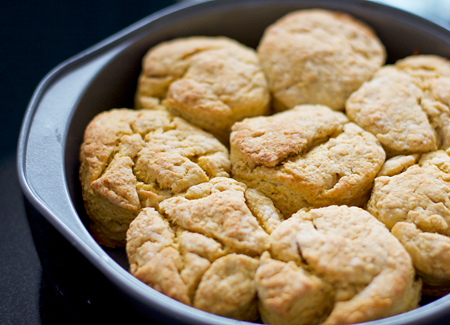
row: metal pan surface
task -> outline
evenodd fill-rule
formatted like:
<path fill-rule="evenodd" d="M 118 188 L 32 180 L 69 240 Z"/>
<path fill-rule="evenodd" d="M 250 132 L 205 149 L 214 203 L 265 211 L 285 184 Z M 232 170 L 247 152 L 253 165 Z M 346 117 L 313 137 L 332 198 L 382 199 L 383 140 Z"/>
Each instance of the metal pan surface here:
<path fill-rule="evenodd" d="M 250 324 L 213 315 L 182 304 L 154 290 L 133 277 L 127 270 L 127 262 L 123 250 L 104 249 L 95 242 L 87 230 L 85 224 L 88 218 L 85 213 L 78 176 L 78 154 L 85 127 L 96 114 L 112 108 L 131 107 L 143 55 L 152 46 L 162 41 L 192 35 L 227 36 L 252 47 L 257 46 L 265 28 L 279 18 L 292 10 L 312 8 L 323 8 L 345 12 L 356 17 L 372 26 L 387 49 L 389 63 L 414 53 L 435 54 L 450 58 L 450 31 L 440 25 L 403 11 L 373 2 L 353 0 L 218 0 L 199 3 L 187 2 L 177 4 L 151 15 L 63 63 L 50 72 L 38 86 L 29 105 L 22 127 L 18 145 L 17 165 L 22 189 L 28 201 L 45 218 L 83 255 L 102 273 L 106 276 L 116 290 L 134 307 L 150 319 L 158 318 L 167 323 L 178 324 Z M 410 312 L 369 323 L 378 325 L 409 324 L 441 324 L 450 318 L 450 294 Z"/>

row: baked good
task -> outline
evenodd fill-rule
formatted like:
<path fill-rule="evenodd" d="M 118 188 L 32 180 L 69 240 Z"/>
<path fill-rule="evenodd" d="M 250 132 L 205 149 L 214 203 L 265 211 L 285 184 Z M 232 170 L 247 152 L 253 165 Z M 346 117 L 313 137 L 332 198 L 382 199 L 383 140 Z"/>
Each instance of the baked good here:
<path fill-rule="evenodd" d="M 393 176 L 401 173 L 411 166 L 417 163 L 420 157 L 420 154 L 414 154 L 410 155 L 400 155 L 387 159 L 378 173 L 376 177 L 385 176 Z"/>
<path fill-rule="evenodd" d="M 145 55 L 135 97 L 135 110 L 117 109 L 100 114 L 87 127 L 80 153 L 80 177 L 86 209 L 91 221 L 91 233 L 100 244 L 113 247 L 125 245 L 131 274 L 146 284 L 173 299 L 210 313 L 239 320 L 279 324 L 345 324 L 369 321 L 398 314 L 418 307 L 423 280 L 415 278 L 414 266 L 425 283 L 424 292 L 439 295 L 450 292 L 450 237 L 449 186 L 450 159 L 444 151 L 420 154 L 431 150 L 450 147 L 450 65 L 447 60 L 434 56 L 414 56 L 379 70 L 385 59 L 385 49 L 370 27 L 345 14 L 318 9 L 292 12 L 267 28 L 256 52 L 233 40 L 223 37 L 191 37 L 176 39 L 156 45 Z M 272 103 L 278 114 L 270 116 L 270 90 L 273 94 Z M 345 101 L 350 120 L 343 112 Z M 361 208 L 365 206 L 376 218 Z"/>
<path fill-rule="evenodd" d="M 275 110 L 279 111 L 303 104 L 322 104 L 336 110 L 343 110 L 347 98 L 366 81 L 384 64 L 386 55 L 384 47 L 370 27 L 346 14 L 319 9 L 295 11 L 284 16 L 266 29 L 257 50 L 261 65 L 267 78 L 270 90 L 274 97 Z"/>
<path fill-rule="evenodd" d="M 139 107 L 146 107 L 147 103 L 155 103 L 155 98 L 162 100 L 162 104 L 172 113 L 183 118 L 213 134 L 223 143 L 228 144 L 228 140 L 231 126 L 245 117 L 269 114 L 270 97 L 266 80 L 259 64 L 255 51 L 233 40 L 223 37 L 187 37 L 161 43 L 150 49 L 144 58 L 142 72 L 139 80 L 135 104 Z"/>
<path fill-rule="evenodd" d="M 261 192 L 272 200 L 277 208 L 287 217 L 305 207 L 317 207 L 338 204 L 356 205 L 363 206 L 367 200 L 375 177 L 385 160 L 385 153 L 374 136 L 349 121 L 343 113 L 334 111 L 323 105 L 299 105 L 290 110 L 267 117 L 248 118 L 234 125 L 231 137 L 231 150 L 232 174 L 234 178 Z"/>
<path fill-rule="evenodd" d="M 400 174 L 390 177 L 385 176 L 376 178 L 371 197 L 368 203 L 367 210 L 379 220 L 383 222 L 402 243 L 411 256 L 418 273 L 424 279 L 424 294 L 442 295 L 450 292 L 450 158 L 447 153 L 442 150 L 425 154 L 420 158 L 419 163 L 410 167 Z"/>
<path fill-rule="evenodd" d="M 325 208 L 302 210 L 283 222 L 270 236 L 270 251 L 263 254 L 256 276 L 256 284 L 260 305 L 260 313 L 264 323 L 285 325 L 290 324 L 300 325 L 305 324 L 351 324 L 374 320 L 398 314 L 416 308 L 420 299 L 421 280 L 415 280 L 415 273 L 409 254 L 383 224 L 374 218 L 366 211 L 360 208 L 343 206 L 330 206 Z"/>
<path fill-rule="evenodd" d="M 217 177 L 208 182 L 193 186 L 184 194 L 168 199 L 160 203 L 160 213 L 152 208 L 145 208 L 131 224 L 127 234 L 127 252 L 130 263 L 130 272 L 139 279 L 159 291 L 181 302 L 211 313 L 242 320 L 256 320 L 258 316 L 255 281 L 254 277 L 259 264 L 258 256 L 269 248 L 269 234 L 262 228 L 271 225 L 276 228 L 275 222 L 280 224 L 283 219 L 279 212 L 272 206 L 265 205 L 265 198 L 259 193 L 251 193 L 251 197 L 246 195 L 247 189 L 245 185 L 229 178 Z M 265 210 L 270 217 L 265 219 L 257 210 Z"/>
<path fill-rule="evenodd" d="M 351 95 L 346 104 L 346 112 L 348 117 L 363 128 L 373 133 L 384 147 L 388 156 L 406 155 L 450 148 L 450 62 L 445 59 L 435 56 L 420 55 L 409 57 L 399 61 L 394 66 L 385 66 L 377 72 L 372 80 L 366 83 Z"/>
<path fill-rule="evenodd" d="M 95 239 L 100 243 L 107 246 L 125 246 L 125 235 L 129 224 L 138 214 L 143 207 L 158 207 L 160 201 L 185 191 L 194 185 L 206 182 L 215 177 L 229 177 L 230 163 L 227 149 L 211 135 L 166 111 L 152 110 L 144 110 L 116 109 L 99 114 L 87 126 L 80 152 L 80 177 L 86 210 L 91 220 L 90 229 Z"/>

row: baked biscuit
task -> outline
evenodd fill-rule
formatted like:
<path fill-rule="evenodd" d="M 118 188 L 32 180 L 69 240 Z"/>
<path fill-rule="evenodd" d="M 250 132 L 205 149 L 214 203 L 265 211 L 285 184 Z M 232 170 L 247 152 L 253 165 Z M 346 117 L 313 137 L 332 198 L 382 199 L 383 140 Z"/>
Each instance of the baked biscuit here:
<path fill-rule="evenodd" d="M 135 218 L 143 207 L 158 207 L 161 201 L 185 191 L 194 185 L 206 182 L 215 177 L 229 177 L 230 163 L 227 149 L 214 137 L 180 118 L 176 117 L 165 111 L 117 109 L 99 114 L 91 121 L 86 130 L 80 152 L 80 177 L 86 210 L 91 220 L 91 232 L 98 242 L 106 246 L 124 245 L 126 231 L 130 222 Z"/>
<path fill-rule="evenodd" d="M 446 149 L 450 147 L 450 62 L 442 58 L 435 56 L 420 55 L 409 57 L 399 61 L 393 66 L 385 66 L 377 72 L 372 80 L 366 83 L 351 95 L 346 104 L 346 112 L 348 117 L 360 126 L 376 135 L 385 149 L 388 156 L 403 155 L 428 152 L 439 149 Z"/>
<path fill-rule="evenodd" d="M 416 281 L 414 268 L 410 257 L 402 246 L 383 224 L 361 208 L 342 206 L 328 206 L 330 207 L 300 211 L 284 222 L 270 236 L 270 254 L 266 252 L 261 259 L 260 266 L 256 273 L 256 282 L 261 316 L 264 323 L 285 325 L 283 324 L 351 324 L 369 321 L 391 316 L 416 308 L 420 300 L 421 280 Z"/>
<path fill-rule="evenodd" d="M 269 248 L 269 236 L 260 225 L 257 216 L 253 215 L 248 203 L 245 185 L 229 178 L 217 177 L 208 182 L 193 186 L 184 194 L 166 200 L 160 203 L 160 214 L 152 208 L 145 208 L 131 224 L 127 233 L 127 244 L 126 249 L 130 264 L 130 272 L 139 279 L 159 291 L 181 302 L 211 313 L 232 318 L 252 321 L 258 318 L 256 294 L 255 273 L 259 265 L 258 256 Z M 266 210 L 267 220 L 276 219 L 280 224 L 282 217 L 274 207 L 266 204 L 268 199 L 263 197 L 261 193 L 251 193 L 253 210 Z M 275 229 L 275 220 L 268 223 Z"/>
<path fill-rule="evenodd" d="M 231 137 L 231 150 L 232 174 L 234 178 L 261 192 L 272 200 L 277 208 L 287 217 L 304 207 L 317 207 L 335 204 L 362 205 L 367 201 L 375 177 L 385 160 L 385 153 L 374 136 L 349 121 L 343 113 L 334 111 L 327 107 L 318 105 L 300 105 L 290 110 L 267 117 L 248 118 L 234 125 Z"/>
<path fill-rule="evenodd" d="M 418 164 L 410 167 L 405 171 L 392 177 L 380 177 L 376 178 L 372 194 L 366 209 L 386 225 L 399 240 L 410 254 L 418 273 L 424 279 L 424 294 L 442 295 L 450 291 L 450 157 L 443 150 L 422 155 Z"/>
<path fill-rule="evenodd" d="M 411 166 L 417 163 L 419 159 L 420 155 L 418 154 L 411 155 L 406 155 L 408 156 L 403 155 L 395 156 L 391 158 L 386 160 L 376 177 L 385 176 L 393 176 L 401 173 Z"/>
<path fill-rule="evenodd" d="M 255 51 L 233 40 L 223 37 L 188 37 L 161 43 L 148 51 L 143 60 L 143 68 L 139 81 L 136 99 L 136 106 L 146 106 L 146 103 L 155 103 L 155 98 L 163 100 L 163 104 L 172 113 L 183 118 L 213 134 L 223 143 L 228 144 L 230 129 L 235 122 L 247 117 L 268 114 L 270 98 L 266 80 L 259 64 Z"/>
<path fill-rule="evenodd" d="M 367 25 L 345 14 L 318 9 L 295 11 L 285 16 L 267 28 L 257 49 L 261 64 L 268 81 L 270 90 L 274 97 L 275 109 L 279 111 L 303 104 L 322 104 L 336 110 L 343 110 L 347 98 L 366 81 L 384 64 L 386 55 L 384 47 L 375 34 Z"/>

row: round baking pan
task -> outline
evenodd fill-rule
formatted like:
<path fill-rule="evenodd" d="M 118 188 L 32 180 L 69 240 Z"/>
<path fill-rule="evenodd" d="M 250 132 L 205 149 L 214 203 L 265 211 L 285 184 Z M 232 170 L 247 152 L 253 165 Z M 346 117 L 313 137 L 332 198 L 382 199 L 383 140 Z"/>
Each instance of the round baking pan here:
<path fill-rule="evenodd" d="M 322 8 L 345 12 L 367 23 L 375 30 L 388 51 L 388 64 L 412 54 L 435 54 L 450 58 L 450 31 L 440 25 L 406 12 L 380 4 L 367 1 L 349 0 L 217 0 L 198 3 L 188 2 L 180 3 L 153 14 L 65 62 L 50 72 L 38 86 L 29 105 L 22 127 L 18 148 L 18 171 L 22 189 L 33 213 L 41 216 L 59 232 L 74 249 L 90 263 L 97 273 L 106 279 L 111 289 L 121 296 L 127 307 L 151 321 L 174 324 L 250 324 L 203 312 L 178 302 L 152 289 L 129 274 L 124 249 L 109 249 L 99 246 L 90 235 L 86 227 L 88 219 L 84 209 L 78 177 L 78 155 L 85 127 L 96 114 L 112 108 L 131 107 L 143 56 L 150 47 L 162 41 L 191 35 L 226 36 L 252 47 L 256 47 L 266 27 L 290 11 L 311 8 Z M 435 300 L 430 299 L 420 308 L 400 315 L 372 322 L 369 324 L 444 324 L 450 317 L 450 295 Z"/>

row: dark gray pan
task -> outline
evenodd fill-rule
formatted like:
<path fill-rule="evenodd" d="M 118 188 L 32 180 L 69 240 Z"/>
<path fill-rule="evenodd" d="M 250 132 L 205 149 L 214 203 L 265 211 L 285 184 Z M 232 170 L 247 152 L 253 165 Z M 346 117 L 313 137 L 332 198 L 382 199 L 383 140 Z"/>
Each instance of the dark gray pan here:
<path fill-rule="evenodd" d="M 18 146 L 18 168 L 22 189 L 27 199 L 55 228 L 91 262 L 131 304 L 150 318 L 157 314 L 169 323 L 186 324 L 241 324 L 245 323 L 205 313 L 168 298 L 140 282 L 127 272 L 127 263 L 123 250 L 105 250 L 92 239 L 85 226 L 87 219 L 81 197 L 78 176 L 78 154 L 85 127 L 92 118 L 101 111 L 121 107 L 131 107 L 142 57 L 148 48 L 164 40 L 191 35 L 228 36 L 252 47 L 256 47 L 266 26 L 290 11 L 297 9 L 314 8 L 324 8 L 346 12 L 364 21 L 373 27 L 387 48 L 389 63 L 414 53 L 436 54 L 450 58 L 450 31 L 440 25 L 399 10 L 372 2 L 352 0 L 296 0 L 227 0 L 198 3 L 181 3 L 151 15 L 95 46 L 66 61 L 49 73 L 39 85 L 30 103 L 23 123 Z M 413 311 L 369 324 L 441 324 L 450 317 L 450 294 Z"/>

